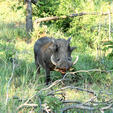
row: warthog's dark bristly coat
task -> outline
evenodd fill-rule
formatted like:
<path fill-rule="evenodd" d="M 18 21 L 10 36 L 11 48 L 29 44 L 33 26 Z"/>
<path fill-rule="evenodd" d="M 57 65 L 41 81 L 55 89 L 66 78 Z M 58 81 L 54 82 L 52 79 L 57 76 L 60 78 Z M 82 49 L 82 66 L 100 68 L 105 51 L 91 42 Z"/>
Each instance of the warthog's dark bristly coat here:
<path fill-rule="evenodd" d="M 46 73 L 46 84 L 48 84 L 50 80 L 50 71 L 52 71 L 56 69 L 60 71 L 63 74 L 73 65 L 71 55 L 72 51 L 77 47 L 70 47 L 70 37 L 68 40 L 62 39 L 57 39 L 45 37 L 43 37 L 36 41 L 36 42 L 34 46 L 34 50 L 35 62 L 37 70 L 37 74 L 41 73 L 40 72 L 40 65 L 45 69 Z"/>

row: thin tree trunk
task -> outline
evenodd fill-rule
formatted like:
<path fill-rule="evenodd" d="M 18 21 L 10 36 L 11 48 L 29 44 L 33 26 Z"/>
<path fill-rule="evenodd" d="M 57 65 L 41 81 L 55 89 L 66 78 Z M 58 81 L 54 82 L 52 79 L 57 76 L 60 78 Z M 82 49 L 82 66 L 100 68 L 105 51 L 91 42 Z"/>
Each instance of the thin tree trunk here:
<path fill-rule="evenodd" d="M 28 34 L 29 38 L 30 37 L 30 33 L 31 33 L 33 29 L 32 16 L 32 5 L 31 0 L 26 0 L 26 6 L 27 4 L 26 11 L 26 30 Z"/>

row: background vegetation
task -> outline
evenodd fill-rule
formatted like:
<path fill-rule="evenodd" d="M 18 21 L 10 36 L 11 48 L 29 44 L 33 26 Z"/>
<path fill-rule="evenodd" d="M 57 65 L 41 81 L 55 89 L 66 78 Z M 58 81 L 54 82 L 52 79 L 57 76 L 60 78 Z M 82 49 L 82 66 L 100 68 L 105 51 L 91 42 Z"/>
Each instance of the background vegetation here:
<path fill-rule="evenodd" d="M 98 13 L 113 11 L 113 4 L 112 0 L 49 0 L 38 0 L 37 5 L 32 4 L 33 12 L 34 31 L 31 34 L 31 38 L 29 41 L 26 34 L 25 27 L 26 5 L 22 1 L 16 0 L 0 0 L 0 63 L 0 113 L 14 113 L 18 109 L 20 110 L 16 112 L 28 113 L 31 112 L 35 113 L 35 112 L 39 113 L 41 109 L 40 106 L 41 104 L 44 109 L 46 108 L 56 113 L 61 113 L 60 109 L 61 110 L 64 106 L 60 100 L 63 97 L 60 95 L 52 96 L 48 94 L 53 90 L 57 90 L 65 86 L 72 86 L 90 90 L 94 91 L 95 95 L 83 91 L 70 89 L 68 88 L 65 90 L 58 92 L 66 95 L 66 100 L 75 100 L 81 102 L 86 102 L 93 97 L 96 96 L 96 102 L 106 102 L 113 98 L 112 93 L 113 95 L 113 39 L 112 41 L 113 33 L 113 16 L 105 15 L 107 16 L 97 15 L 89 15 L 79 16 L 71 18 L 62 19 L 55 21 L 42 22 L 41 24 L 35 22 L 35 19 L 54 16 L 60 16 L 73 14 L 81 12 L 85 12 L 89 13 L 94 12 L 100 12 Z M 51 36 L 57 38 L 63 38 L 68 39 L 68 37 L 72 37 L 71 45 L 78 46 L 77 50 L 73 52 L 73 57 L 79 55 L 79 59 L 77 63 L 73 68 L 72 72 L 79 71 L 78 73 L 66 76 L 66 81 L 53 85 L 52 89 L 45 89 L 49 87 L 45 85 L 45 81 L 44 70 L 42 69 L 39 77 L 37 78 L 34 60 L 33 50 L 33 46 L 36 40 L 43 36 Z M 57 80 L 62 78 L 59 72 L 51 72 L 51 78 L 53 83 Z M 29 99 L 30 100 L 28 103 L 36 104 L 36 108 L 32 107 L 18 108 L 23 104 Z M 83 113 L 85 110 L 75 109 L 68 112 L 70 113 Z M 108 109 L 105 113 L 112 113 L 113 111 L 112 109 Z M 105 105 L 101 104 L 98 109 L 95 113 L 100 113 L 99 108 Z M 37 95 L 38 96 L 32 96 Z"/>

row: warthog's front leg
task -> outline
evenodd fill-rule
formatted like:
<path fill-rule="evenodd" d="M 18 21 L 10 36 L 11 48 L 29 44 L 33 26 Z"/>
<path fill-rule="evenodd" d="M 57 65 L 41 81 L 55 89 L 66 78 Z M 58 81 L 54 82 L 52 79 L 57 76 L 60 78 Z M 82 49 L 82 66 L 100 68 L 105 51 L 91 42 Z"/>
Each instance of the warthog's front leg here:
<path fill-rule="evenodd" d="M 50 81 L 50 69 L 46 68 L 45 72 L 46 70 L 46 84 L 47 86 Z"/>

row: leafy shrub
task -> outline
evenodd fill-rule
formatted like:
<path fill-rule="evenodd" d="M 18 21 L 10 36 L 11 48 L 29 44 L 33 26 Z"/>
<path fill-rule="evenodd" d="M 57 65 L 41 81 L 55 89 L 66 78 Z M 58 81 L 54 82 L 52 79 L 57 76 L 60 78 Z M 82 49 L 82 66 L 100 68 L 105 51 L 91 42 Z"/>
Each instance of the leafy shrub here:
<path fill-rule="evenodd" d="M 59 1 L 53 0 L 50 1 L 50 0 L 43 1 L 39 0 L 37 4 L 37 6 L 34 6 L 33 11 L 33 15 L 35 15 L 36 17 L 36 15 L 40 17 L 43 17 L 52 15 L 56 15 L 56 11 L 58 10 L 56 10 L 58 7 Z"/>
<path fill-rule="evenodd" d="M 103 51 L 104 50 L 105 51 L 109 51 L 111 48 L 111 51 L 108 55 L 108 57 L 113 57 L 113 41 L 106 41 L 106 43 L 105 41 L 103 45 L 104 45 Z"/>
<path fill-rule="evenodd" d="M 108 23 L 106 23 L 108 20 L 108 18 L 100 16 L 90 15 L 85 15 L 87 16 L 76 17 L 72 18 L 62 19 L 61 20 L 45 22 L 44 24 L 47 25 L 47 29 L 51 28 L 56 34 L 59 29 L 61 33 L 62 32 L 65 37 L 72 37 L 73 41 L 72 45 L 76 45 L 80 48 L 79 50 L 85 51 L 89 49 L 91 49 L 95 50 L 97 46 L 97 42 L 100 46 L 101 42 L 101 40 L 105 40 L 108 36 L 108 34 L 105 29 L 109 29 Z M 111 6 L 111 2 L 94 0 L 94 1 L 76 0 L 60 0 L 56 1 L 54 0 L 48 1 L 48 0 L 46 1 L 38 1 L 37 6 L 34 6 L 33 9 L 33 13 L 35 17 L 41 17 L 58 16 L 74 14 L 80 12 L 102 12 L 108 12 L 109 3 Z M 51 30 L 47 32 L 49 33 L 47 34 L 51 34 Z M 99 25 L 101 26 L 100 31 L 99 30 Z M 112 33 L 111 34 L 112 36 Z"/>
<path fill-rule="evenodd" d="M 16 53 L 15 45 L 11 43 L 7 43 L 9 44 L 6 44 L 5 52 L 6 58 L 8 61 L 13 61 L 11 60 L 15 57 L 14 56 Z"/>
<path fill-rule="evenodd" d="M 51 97 L 50 95 L 50 97 L 48 96 L 45 101 L 46 104 L 47 102 L 47 104 L 52 110 L 53 111 L 59 112 L 58 111 L 60 110 L 61 104 L 62 103 L 59 99 L 55 97 Z"/>

